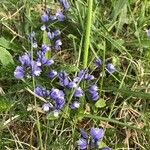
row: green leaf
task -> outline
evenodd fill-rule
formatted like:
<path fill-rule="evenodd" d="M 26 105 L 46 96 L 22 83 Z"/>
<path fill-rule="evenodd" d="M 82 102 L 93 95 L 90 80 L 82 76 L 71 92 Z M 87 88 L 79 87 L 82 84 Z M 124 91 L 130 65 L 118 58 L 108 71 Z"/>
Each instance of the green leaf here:
<path fill-rule="evenodd" d="M 51 45 L 51 43 L 47 35 L 47 31 L 44 31 L 43 34 L 43 44 L 46 44 Z M 47 59 L 51 58 L 51 51 L 49 49 L 45 54 L 45 56 Z"/>
<path fill-rule="evenodd" d="M 79 71 L 79 68 L 76 66 L 69 64 L 71 65 L 64 65 L 66 66 L 62 67 L 62 70 L 66 71 L 68 73 L 76 72 Z"/>
<path fill-rule="evenodd" d="M 6 66 L 11 63 L 11 64 L 15 64 L 14 63 L 12 56 L 9 52 L 9 50 L 8 52 L 5 48 L 1 47 L 0 48 L 0 60 L 3 65 Z"/>
<path fill-rule="evenodd" d="M 0 47 L 1 47 L 12 50 L 12 51 L 16 52 L 21 51 L 19 50 L 23 48 L 21 46 L 14 43 L 12 43 L 8 40 L 3 37 L 1 37 L 0 40 Z"/>
<path fill-rule="evenodd" d="M 100 98 L 95 104 L 96 107 L 98 108 L 102 108 L 106 106 L 106 103 L 104 99 Z"/>
<path fill-rule="evenodd" d="M 0 40 L 0 46 L 6 48 L 6 49 L 10 49 L 10 42 L 3 37 L 1 37 Z"/>
<path fill-rule="evenodd" d="M 99 149 L 100 148 L 102 148 L 108 146 L 102 141 L 98 142 Z"/>

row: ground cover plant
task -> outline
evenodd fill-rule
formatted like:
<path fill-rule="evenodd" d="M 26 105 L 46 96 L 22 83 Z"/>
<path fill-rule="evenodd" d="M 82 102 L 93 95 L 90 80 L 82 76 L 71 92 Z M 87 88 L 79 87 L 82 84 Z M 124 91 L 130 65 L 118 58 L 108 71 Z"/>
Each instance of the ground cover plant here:
<path fill-rule="evenodd" d="M 0 149 L 9 149 L 58 150 L 75 150 L 79 149 L 84 150 L 130 150 L 150 150 L 150 110 L 149 78 L 150 50 L 150 2 L 147 0 L 140 1 L 134 0 L 63 0 L 19 0 L 7 0 L 0 3 Z"/>

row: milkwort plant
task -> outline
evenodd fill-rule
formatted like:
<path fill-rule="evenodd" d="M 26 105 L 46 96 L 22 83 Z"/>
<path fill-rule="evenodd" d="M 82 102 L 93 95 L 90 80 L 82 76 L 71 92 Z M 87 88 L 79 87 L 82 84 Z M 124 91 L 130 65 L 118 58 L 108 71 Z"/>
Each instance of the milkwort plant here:
<path fill-rule="evenodd" d="M 47 101 L 40 106 L 49 119 L 56 119 L 64 114 L 63 110 L 67 108 L 77 113 L 79 109 L 83 109 L 81 106 L 81 99 L 84 98 L 87 102 L 92 104 L 96 102 L 100 99 L 99 88 L 97 84 L 98 80 L 101 78 L 102 70 L 102 65 L 104 65 L 106 74 L 110 74 L 115 73 L 116 69 L 114 65 L 108 61 L 106 61 L 106 65 L 100 58 L 96 58 L 91 68 L 87 68 L 81 69 L 77 72 L 73 74 L 70 74 L 63 70 L 62 69 L 58 70 L 52 55 L 52 52 L 56 53 L 61 50 L 62 42 L 61 37 L 61 31 L 58 29 L 53 30 L 49 27 L 49 23 L 56 21 L 63 22 L 66 18 L 66 17 L 61 9 L 56 11 L 56 12 L 52 14 L 50 10 L 46 9 L 41 16 L 41 21 L 42 25 L 41 25 L 40 29 L 43 35 L 43 43 L 41 44 L 37 42 L 36 32 L 32 31 L 28 36 L 28 40 L 30 41 L 32 51 L 29 51 L 20 56 L 19 55 L 19 59 L 20 65 L 15 68 L 14 75 L 17 79 L 22 79 L 24 80 L 34 78 L 36 84 L 33 90 L 37 96 L 42 97 Z M 80 129 L 81 137 L 77 142 L 79 149 L 94 148 L 99 148 L 99 143 L 101 142 L 104 135 L 104 129 L 100 128 L 93 128 L 92 126 L 89 137 L 84 130 Z M 49 86 L 39 85 L 38 82 L 39 76 L 44 79 L 49 81 L 51 83 Z M 68 0 L 60 0 L 61 5 L 63 6 L 65 11 L 70 7 Z M 94 74 L 95 68 L 100 70 L 99 76 L 95 78 Z M 110 150 L 110 147 L 100 147 L 104 150 Z M 66 112 L 69 113 L 70 111 Z"/>

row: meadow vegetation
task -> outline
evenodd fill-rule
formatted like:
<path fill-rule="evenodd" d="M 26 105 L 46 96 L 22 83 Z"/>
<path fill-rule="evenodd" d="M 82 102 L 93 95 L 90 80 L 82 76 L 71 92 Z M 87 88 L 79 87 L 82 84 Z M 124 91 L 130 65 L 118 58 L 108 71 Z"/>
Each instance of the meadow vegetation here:
<path fill-rule="evenodd" d="M 44 0 L 0 0 L 0 150 L 9 150 L 75 150 L 79 149 L 96 150 L 150 150 L 150 47 L 150 0 Z"/>

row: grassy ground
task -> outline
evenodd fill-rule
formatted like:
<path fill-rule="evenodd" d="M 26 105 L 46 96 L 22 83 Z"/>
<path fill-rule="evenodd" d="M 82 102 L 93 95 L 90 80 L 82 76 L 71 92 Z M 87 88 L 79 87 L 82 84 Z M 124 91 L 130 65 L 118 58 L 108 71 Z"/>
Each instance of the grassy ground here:
<path fill-rule="evenodd" d="M 96 109 L 88 102 L 84 103 L 84 107 L 82 111 L 82 115 L 70 115 L 62 116 L 54 121 L 47 119 L 46 115 L 41 112 L 42 101 L 36 97 L 37 106 L 33 110 L 31 105 L 35 105 L 35 96 L 28 88 L 32 90 L 34 86 L 32 81 L 28 80 L 24 81 L 15 79 L 13 73 L 18 63 L 17 59 L 19 55 L 30 49 L 30 45 L 27 40 L 27 35 L 33 30 L 39 34 L 39 42 L 42 40 L 39 29 L 41 25 L 39 18 L 45 6 L 45 1 L 31 0 L 6 0 L 0 2 L 0 61 L 1 59 L 0 69 L 0 149 L 37 149 L 52 150 L 63 149 L 61 150 L 74 149 L 76 142 L 79 138 L 79 128 L 83 128 L 88 131 L 92 126 L 103 127 L 105 130 L 105 135 L 103 140 L 106 145 L 116 150 L 130 150 L 128 149 L 139 150 L 150 149 L 150 83 L 149 79 L 150 75 L 150 39 L 145 32 L 150 26 L 150 4 L 149 0 L 97 0 L 93 0 L 93 15 L 92 24 L 90 28 L 90 41 L 84 39 L 89 38 L 86 33 L 88 28 L 87 23 L 87 2 L 83 0 L 70 1 L 71 7 L 66 13 L 67 19 L 65 22 L 52 24 L 51 28 L 59 28 L 62 32 L 61 36 L 63 43 L 61 52 L 55 53 L 54 58 L 57 63 L 57 69 L 68 69 L 72 73 L 74 69 L 80 69 L 91 65 L 95 57 L 100 57 L 104 62 L 108 57 L 115 66 L 117 70 L 114 74 L 110 75 L 104 76 L 98 81 L 99 87 L 99 92 L 106 105 Z M 46 7 L 56 9 L 58 5 L 52 0 L 47 0 Z M 84 59 L 87 43 L 89 43 L 89 52 L 86 64 Z M 48 84 L 43 78 L 39 78 L 39 83 Z M 95 77 L 99 73 L 99 69 L 94 72 Z"/>

